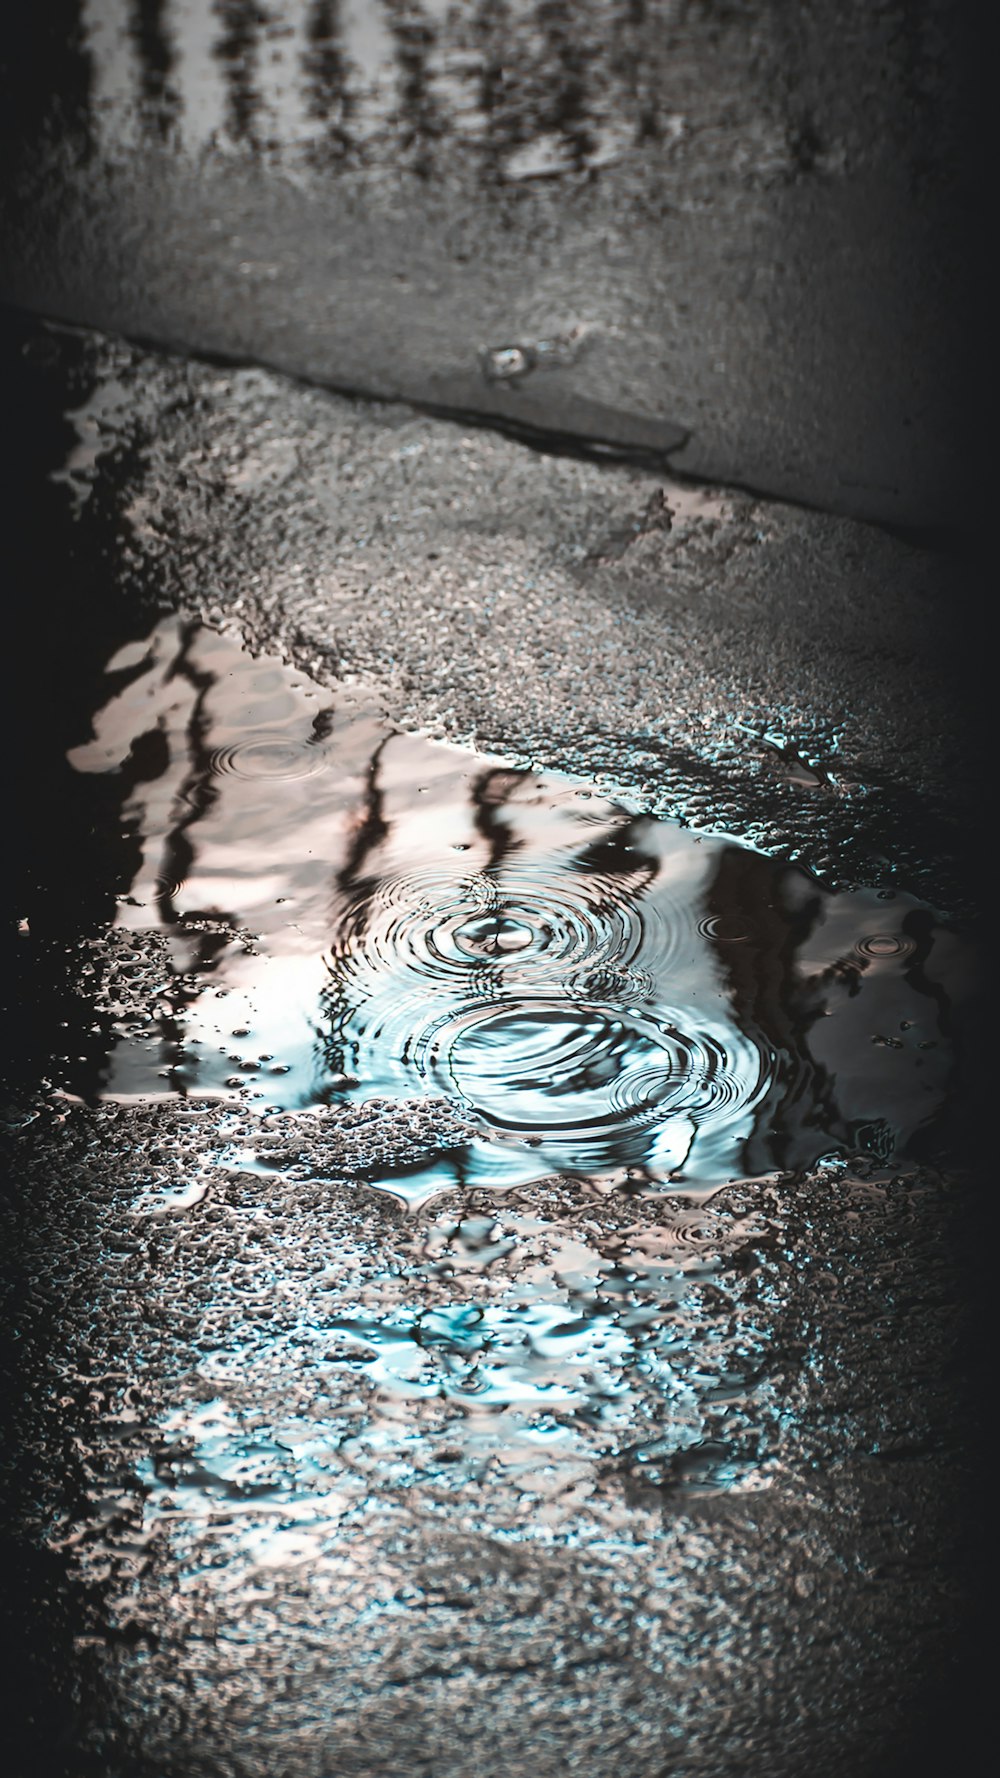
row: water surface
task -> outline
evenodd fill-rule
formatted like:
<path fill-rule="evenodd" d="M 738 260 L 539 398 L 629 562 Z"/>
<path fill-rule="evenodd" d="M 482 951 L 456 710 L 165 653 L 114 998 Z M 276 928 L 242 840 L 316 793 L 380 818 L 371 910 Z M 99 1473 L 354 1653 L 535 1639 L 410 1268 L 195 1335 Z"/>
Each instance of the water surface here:
<path fill-rule="evenodd" d="M 274 659 L 250 657 L 236 636 L 174 617 L 109 660 L 91 738 L 69 755 L 74 771 L 117 779 L 136 866 L 115 915 L 118 934 L 133 934 L 135 956 L 163 959 L 151 1004 L 130 1005 L 126 963 L 112 1042 L 92 1092 L 125 1098 L 212 1093 L 262 1110 L 431 1097 L 450 1103 L 471 1133 L 427 1168 L 384 1184 L 414 1200 L 452 1184 L 506 1186 L 551 1174 L 679 1183 L 687 1192 L 859 1150 L 890 1159 L 922 1135 L 944 1104 L 950 1075 L 948 979 L 956 941 L 916 899 L 883 890 L 830 894 L 804 869 L 772 860 L 725 835 L 705 834 L 640 813 L 582 781 L 393 731 L 359 688 L 324 689 Z"/>

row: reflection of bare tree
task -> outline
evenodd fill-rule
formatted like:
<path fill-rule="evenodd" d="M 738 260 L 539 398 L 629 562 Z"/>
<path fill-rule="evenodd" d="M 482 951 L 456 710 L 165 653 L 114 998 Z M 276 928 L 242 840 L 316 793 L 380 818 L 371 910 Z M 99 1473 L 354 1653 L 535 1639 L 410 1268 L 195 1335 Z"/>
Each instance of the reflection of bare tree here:
<path fill-rule="evenodd" d="M 382 0 L 394 45 L 399 72 L 397 85 L 402 146 L 410 152 L 412 169 L 422 178 L 430 177 L 432 169 L 431 151 L 434 143 L 442 134 L 444 127 L 432 86 L 433 78 L 429 63 L 436 41 L 436 32 L 418 0 Z"/>
<path fill-rule="evenodd" d="M 921 995 L 928 997 L 937 1008 L 938 1022 L 942 1035 L 953 1036 L 953 1011 L 950 998 L 942 983 L 931 978 L 927 968 L 934 939 L 934 920 L 928 909 L 913 909 L 905 915 L 901 928 L 902 933 L 914 941 L 914 949 L 910 956 L 905 973 L 907 984 Z"/>
<path fill-rule="evenodd" d="M 929 910 L 909 909 L 899 927 L 899 943 L 913 945 L 908 957 L 885 976 L 856 943 L 818 968 L 803 962 L 823 923 L 826 894 L 801 871 L 740 848 L 724 850 L 706 898 L 706 932 L 716 953 L 738 1025 L 758 1032 L 775 1052 L 773 1085 L 758 1109 L 743 1161 L 748 1174 L 809 1168 L 823 1149 L 870 1153 L 889 1159 L 902 1141 L 910 1153 L 920 1124 L 922 1094 L 931 1091 L 927 1109 L 936 1113 L 947 1083 L 939 1075 L 929 1089 L 924 1076 L 902 1070 L 894 1082 L 886 1078 L 880 1113 L 865 1108 L 874 1095 L 864 1090 L 878 1053 L 905 1048 L 902 1038 L 915 1019 L 900 1021 L 900 1011 L 918 1012 L 920 998 L 929 1001 L 927 1026 L 946 1038 L 951 1028 L 951 1004 L 943 985 L 930 974 L 929 961 L 936 928 Z M 887 1012 L 895 1033 L 879 1034 Z M 921 1069 L 919 1056 L 906 1066 Z"/>
<path fill-rule="evenodd" d="M 804 992 L 795 970 L 796 955 L 820 917 L 821 891 L 797 897 L 784 892 L 782 871 L 765 857 L 736 846 L 723 852 L 705 900 L 705 929 L 727 985 L 737 1023 L 744 1030 L 758 1030 L 773 1047 L 777 1058 L 774 1085 L 759 1107 L 743 1161 L 750 1174 L 797 1166 L 803 1122 L 828 1129 L 836 1116 L 832 1083 L 809 1057 L 807 1032 L 822 1010 L 822 998 L 812 990 Z M 807 881 L 799 871 L 787 871 L 784 878 L 800 886 Z"/>
<path fill-rule="evenodd" d="M 197 666 L 194 653 L 201 625 L 195 618 L 182 625 L 180 648 L 164 676 L 165 684 L 179 676 L 193 688 L 195 696 L 187 725 L 187 740 L 190 765 L 175 804 L 176 815 L 164 839 L 161 871 L 157 889 L 157 910 L 164 925 L 175 926 L 179 919 L 175 902 L 176 888 L 190 876 L 196 854 L 189 830 L 206 815 L 218 800 L 219 786 L 213 779 L 209 741 L 211 722 L 206 706 L 208 695 L 217 680 L 214 672 Z"/>
<path fill-rule="evenodd" d="M 654 852 L 643 847 L 643 837 L 651 834 L 651 824 L 648 818 L 641 817 L 630 821 L 619 823 L 592 840 L 582 849 L 574 864 L 575 870 L 607 878 L 614 885 L 613 900 L 618 903 L 627 898 L 634 900 L 651 887 L 659 871 L 659 861 Z"/>
<path fill-rule="evenodd" d="M 129 33 L 135 45 L 140 64 L 140 81 L 143 111 L 146 118 L 162 135 L 167 135 L 180 107 L 179 95 L 171 80 L 175 59 L 172 37 L 167 25 L 168 0 L 131 0 L 129 12 Z"/>
<path fill-rule="evenodd" d="M 548 77 L 539 98 L 541 126 L 559 134 L 565 142 L 571 162 L 578 170 L 583 168 L 593 147 L 593 138 L 589 115 L 591 98 L 589 76 L 594 51 L 579 28 L 579 21 L 567 0 L 537 0 L 536 17 L 546 46 L 543 61 Z"/>
<path fill-rule="evenodd" d="M 389 826 L 384 813 L 384 798 L 379 780 L 382 755 L 391 737 L 387 736 L 373 753 L 366 775 L 365 796 L 361 818 L 353 834 L 346 859 L 337 876 L 337 888 L 352 901 L 364 901 L 378 881 L 377 870 L 369 870 L 369 865 L 382 842 L 389 836 Z"/>
<path fill-rule="evenodd" d="M 973 1059 L 966 1050 L 970 1033 L 965 1021 L 958 1018 L 957 1011 L 942 981 L 931 976 L 929 965 L 935 934 L 933 917 L 928 909 L 912 909 L 904 917 L 900 931 L 915 944 L 905 972 L 905 980 L 913 992 L 931 1002 L 935 1008 L 937 1028 L 952 1059 L 948 1072 L 948 1090 L 941 1117 L 935 1118 L 932 1129 L 931 1154 L 937 1161 L 961 1152 L 969 1140 L 969 1107 L 975 1099 L 967 1090 L 969 1064 Z M 926 1151 L 922 1143 L 913 1145 L 916 1153 L 923 1157 Z M 958 1091 L 959 1081 L 966 1090 Z M 978 1057 L 974 1065 L 981 1066 Z"/>
<path fill-rule="evenodd" d="M 213 0 L 213 7 L 222 27 L 222 33 L 213 46 L 213 53 L 222 65 L 227 91 L 227 126 L 234 141 L 245 144 L 256 152 L 261 146 L 257 130 L 257 118 L 263 104 L 256 84 L 260 34 L 268 16 L 253 0 Z"/>
<path fill-rule="evenodd" d="M 166 927 L 182 930 L 191 947 L 184 975 L 193 979 L 189 989 L 180 977 L 171 992 L 171 1013 L 161 1018 L 161 1035 L 174 1064 L 183 1045 L 187 1005 L 201 993 L 205 976 L 210 974 L 238 922 L 234 915 L 216 910 L 189 910 L 178 914 L 176 899 L 178 888 L 191 877 L 197 852 L 190 831 L 209 814 L 219 799 L 219 783 L 212 770 L 211 720 L 206 703 L 218 677 L 212 670 L 197 666 L 196 649 L 201 627 L 199 619 L 191 619 L 181 627 L 180 648 L 164 676 L 164 684 L 181 677 L 195 693 L 186 731 L 189 766 L 174 805 L 174 817 L 164 839 L 156 897 L 158 916 Z"/>
<path fill-rule="evenodd" d="M 387 735 L 373 753 L 366 772 L 364 800 L 360 818 L 352 835 L 346 858 L 336 878 L 337 895 L 342 907 L 353 910 L 361 910 L 377 888 L 379 875 L 375 861 L 378 849 L 389 834 L 390 828 L 384 814 L 384 796 L 380 782 L 380 770 L 383 753 L 391 737 Z M 335 940 L 332 950 L 333 968 L 322 998 L 323 1025 L 317 1044 L 320 1059 L 332 1085 L 320 1096 L 329 1099 L 337 1097 L 339 1080 L 349 1071 L 349 1044 L 347 1029 L 354 1009 L 346 990 L 343 972 L 336 967 L 338 948 Z"/>
<path fill-rule="evenodd" d="M 323 139 L 313 148 L 313 158 L 322 161 L 335 161 L 344 158 L 353 147 L 350 125 L 355 106 L 355 98 L 350 89 L 351 65 L 343 50 L 340 0 L 312 0 L 306 20 L 307 47 L 302 56 L 308 116 L 324 126 Z"/>
<path fill-rule="evenodd" d="M 513 826 L 505 811 L 510 798 L 520 784 L 528 778 L 528 772 L 499 768 L 495 768 L 477 777 L 473 785 L 471 795 L 474 811 L 474 827 L 490 848 L 483 874 L 494 874 L 499 871 L 505 859 L 522 844 L 515 836 Z"/>

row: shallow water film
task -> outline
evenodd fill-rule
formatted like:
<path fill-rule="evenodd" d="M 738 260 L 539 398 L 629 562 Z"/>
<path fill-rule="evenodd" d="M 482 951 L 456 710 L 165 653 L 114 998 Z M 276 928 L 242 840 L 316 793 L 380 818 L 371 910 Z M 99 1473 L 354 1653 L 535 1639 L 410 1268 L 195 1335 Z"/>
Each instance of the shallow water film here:
<path fill-rule="evenodd" d="M 325 689 L 273 659 L 251 657 L 234 636 L 185 618 L 167 620 L 108 661 L 92 738 L 69 754 L 75 772 L 111 777 L 136 865 L 115 917 L 115 968 L 103 991 L 111 1048 L 89 1079 L 70 1069 L 65 1082 L 90 1098 L 214 1094 L 262 1111 L 434 1096 L 450 1102 L 466 1133 L 431 1164 L 372 1181 L 415 1203 L 453 1186 L 502 1188 L 553 1174 L 682 1185 L 687 1192 L 859 1152 L 894 1160 L 932 1123 L 946 1096 L 951 1071 L 949 977 L 962 967 L 958 944 L 913 897 L 890 891 L 828 894 L 806 870 L 774 863 L 744 844 L 632 812 L 586 784 L 396 732 L 352 691 Z M 131 977 L 143 986 L 138 1009 L 128 993 Z"/>

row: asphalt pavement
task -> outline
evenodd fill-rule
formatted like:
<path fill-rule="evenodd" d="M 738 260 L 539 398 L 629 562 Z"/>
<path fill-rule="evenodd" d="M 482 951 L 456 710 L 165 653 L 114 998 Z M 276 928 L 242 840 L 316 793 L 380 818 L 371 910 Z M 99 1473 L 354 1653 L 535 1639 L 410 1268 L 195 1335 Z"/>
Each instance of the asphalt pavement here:
<path fill-rule="evenodd" d="M 958 31 L 950 8 L 777 6 L 173 7 L 95 3 L 30 18 L 8 46 L 3 349 L 14 445 L 8 477 L 15 727 L 8 907 L 6 1504 L 11 1769 L 33 1778 L 347 1778 L 590 1775 L 828 1778 L 935 1770 L 976 1735 L 980 1392 L 974 1311 L 983 1258 L 972 1125 L 982 1072 L 976 1000 L 977 784 L 966 559 L 941 537 L 963 514 L 955 371 L 962 328 Z M 903 1154 L 871 1138 L 803 1170 L 775 1163 L 712 1194 L 550 1176 L 501 1193 L 452 1186 L 416 1205 L 391 1183 L 466 1139 L 443 1101 L 382 1100 L 261 1114 L 247 1094 L 107 1098 L 87 1087 L 151 1022 L 168 1043 L 191 985 L 162 883 L 156 919 L 136 906 L 145 857 L 135 795 L 164 776 L 155 722 L 118 771 L 84 778 L 73 766 L 165 624 L 189 624 L 386 731 L 549 774 L 808 873 L 826 895 L 918 906 L 942 967 L 914 963 L 905 985 L 951 1060 L 952 1103 Z M 913 1062 L 921 1030 L 865 1028 L 869 989 L 854 955 L 830 967 L 860 1032 L 856 1075 Z M 211 968 L 210 908 L 184 930 Z M 358 831 L 382 835 L 389 809 L 370 796 Z"/>

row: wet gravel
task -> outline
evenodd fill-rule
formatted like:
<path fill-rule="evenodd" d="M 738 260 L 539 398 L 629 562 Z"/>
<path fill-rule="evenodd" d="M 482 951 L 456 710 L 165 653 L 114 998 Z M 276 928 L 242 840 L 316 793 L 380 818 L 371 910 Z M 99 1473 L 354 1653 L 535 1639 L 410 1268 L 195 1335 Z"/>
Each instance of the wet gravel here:
<path fill-rule="evenodd" d="M 12 1429 L 23 1453 L 23 1523 L 47 1553 L 41 1577 L 52 1639 L 22 1679 L 32 1700 L 24 1771 L 369 1773 L 590 1770 L 717 1774 L 762 1765 L 779 1772 L 892 1771 L 957 1684 L 964 1476 L 956 1458 L 954 1192 L 932 1176 L 862 1167 L 734 1188 L 699 1208 L 551 1184 L 495 1199 L 456 1196 L 410 1217 L 362 1188 L 213 1167 L 217 1124 L 211 1108 L 42 1112 L 16 1139 L 6 1234 L 22 1253 L 17 1305 L 21 1383 Z M 554 1398 L 548 1411 L 476 1406 L 443 1334 L 449 1310 L 489 1312 L 536 1291 L 571 1319 L 596 1308 L 642 1325 L 641 1345 L 597 1382 L 577 1363 L 568 1398 L 562 1366 L 523 1354 L 521 1364 Z M 381 1377 L 372 1362 L 387 1326 L 404 1326 L 419 1306 L 422 1363 Z M 169 1204 L 165 1186 L 197 1175 L 206 1189 L 196 1204 Z M 378 1140 L 408 1142 L 405 1111 L 380 1119 Z M 658 1340 L 673 1357 L 669 1388 L 655 1361 Z"/>

